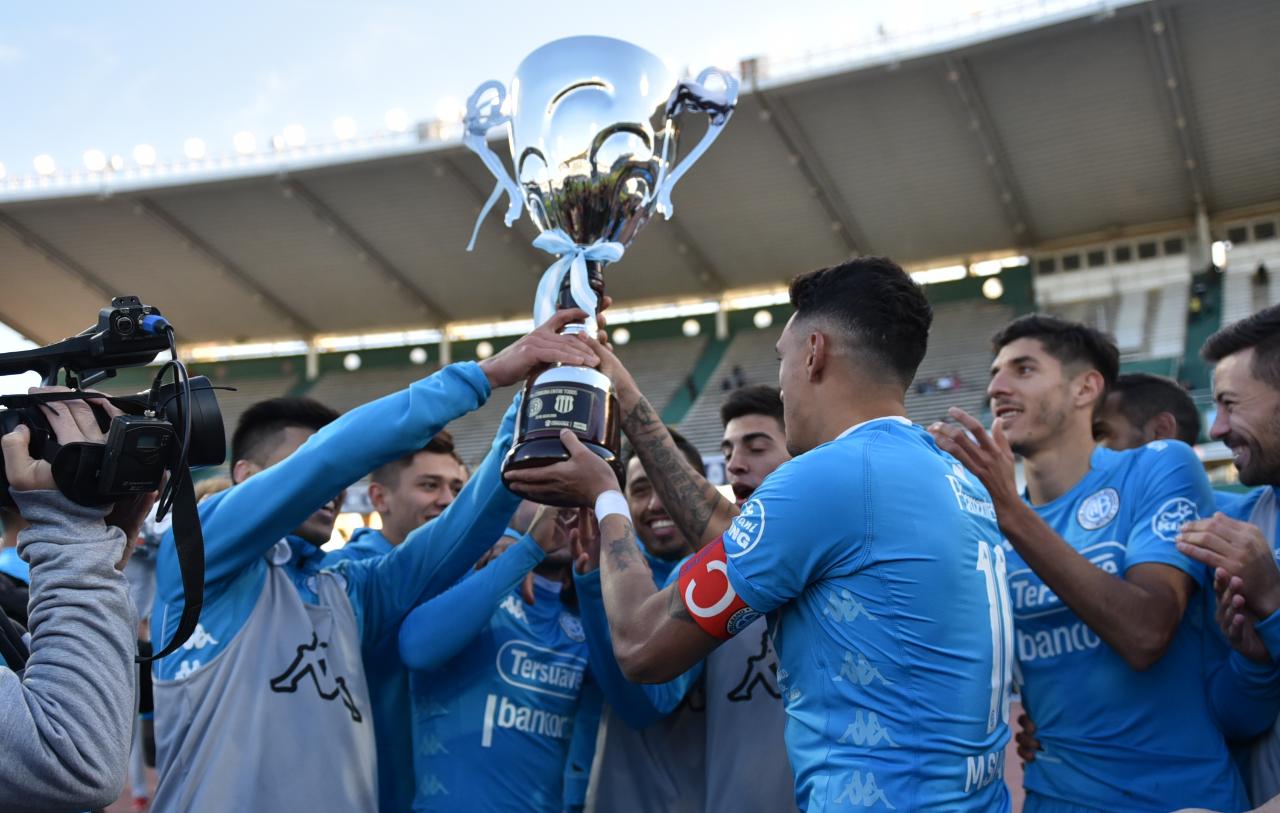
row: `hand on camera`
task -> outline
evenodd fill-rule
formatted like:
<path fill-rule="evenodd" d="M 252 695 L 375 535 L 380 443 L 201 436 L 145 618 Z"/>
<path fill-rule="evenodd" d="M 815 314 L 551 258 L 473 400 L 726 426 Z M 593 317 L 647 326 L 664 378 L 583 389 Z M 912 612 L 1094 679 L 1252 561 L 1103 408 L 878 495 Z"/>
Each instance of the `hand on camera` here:
<path fill-rule="evenodd" d="M 1 438 L 6 475 L 11 489 L 19 491 L 56 490 L 51 464 L 44 460 L 31 458 L 29 448 L 31 437 L 28 427 L 21 425 Z M 106 436 L 87 400 L 77 399 L 42 404 L 40 408 L 50 426 L 58 443 L 65 446 L 74 442 L 104 444 Z M 143 522 L 157 496 L 152 492 L 121 500 L 114 505 L 107 517 L 107 523 L 123 529 L 129 546 L 137 540 Z M 104 399 L 91 399 L 111 419 L 124 413 Z M 28 390 L 30 394 L 72 391 L 65 387 L 39 387 Z"/>
<path fill-rule="evenodd" d="M 538 369 L 556 363 L 594 367 L 600 362 L 584 336 L 577 334 L 559 334 L 560 330 L 571 323 L 586 319 L 586 313 L 578 309 L 565 309 L 556 312 L 549 320 L 487 360 L 479 363 L 494 390 L 517 383 Z"/>

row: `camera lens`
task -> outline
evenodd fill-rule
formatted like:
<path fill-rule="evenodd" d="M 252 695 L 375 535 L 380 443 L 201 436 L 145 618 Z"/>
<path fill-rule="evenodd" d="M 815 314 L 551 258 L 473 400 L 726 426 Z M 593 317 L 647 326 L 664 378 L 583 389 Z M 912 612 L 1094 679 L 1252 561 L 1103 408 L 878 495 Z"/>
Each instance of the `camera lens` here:
<path fill-rule="evenodd" d="M 133 320 L 125 315 L 117 318 L 115 325 L 117 332 L 122 335 L 131 335 L 135 328 L 135 324 Z"/>

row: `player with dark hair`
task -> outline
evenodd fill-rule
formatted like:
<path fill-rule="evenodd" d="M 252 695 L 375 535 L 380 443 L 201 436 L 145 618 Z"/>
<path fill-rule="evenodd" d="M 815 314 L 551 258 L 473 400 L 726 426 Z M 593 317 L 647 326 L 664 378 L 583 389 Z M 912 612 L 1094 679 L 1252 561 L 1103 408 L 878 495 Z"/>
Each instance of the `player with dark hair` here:
<path fill-rule="evenodd" d="M 1199 414 L 1189 393 L 1173 379 L 1146 373 L 1128 373 L 1117 376 L 1093 424 L 1093 439 L 1111 450 L 1120 451 L 1138 447 L 1155 440 L 1176 439 L 1193 446 L 1199 439 L 1201 424 Z"/>
<path fill-rule="evenodd" d="M 370 471 L 420 448 L 450 421 L 479 407 L 495 388 L 513 384 L 546 363 L 597 364 L 593 350 L 579 338 L 555 333 L 583 312 L 563 311 L 489 360 L 449 365 L 402 391 L 361 406 L 338 419 L 312 402 L 280 399 L 248 410 L 233 440 L 232 486 L 198 505 L 205 542 L 205 597 L 200 626 L 182 649 L 156 664 L 155 696 L 159 783 L 153 807 L 158 813 L 217 810 L 373 810 L 379 806 L 375 744 L 363 657 L 396 636 L 403 617 L 416 605 L 452 585 L 500 535 L 519 500 L 501 484 L 500 463 L 511 438 L 518 401 L 509 409 L 484 465 L 451 506 L 387 554 L 325 568 L 322 548 L 332 529 L 334 495 Z M 183 594 L 174 546 L 165 538 L 157 562 L 156 635 L 167 640 L 178 618 Z M 317 746 L 335 758 L 314 759 Z"/>
<path fill-rule="evenodd" d="M 796 458 L 778 468 L 739 510 L 704 480 L 675 465 L 670 437 L 641 395 L 619 388 L 623 425 L 678 525 L 703 548 L 682 569 L 677 583 L 657 591 L 637 544 L 629 513 L 607 467 L 565 432 L 570 462 L 509 476 L 514 486 L 537 493 L 566 495 L 595 507 L 601 526 L 601 571 L 615 654 L 629 678 L 650 682 L 671 679 L 767 613 L 779 656 L 778 682 L 789 719 L 785 733 L 800 809 L 814 811 L 881 805 L 898 810 L 1009 810 L 1008 792 L 1002 780 L 1011 654 L 998 532 L 986 492 L 905 417 L 905 392 L 925 352 L 932 311 L 920 287 L 892 261 L 862 258 L 798 277 L 791 285 L 793 314 L 778 342 L 787 445 Z M 614 361 L 601 349 L 603 371 L 611 374 Z"/>
<path fill-rule="evenodd" d="M 330 553 L 322 562 L 326 568 L 348 559 L 363 559 L 384 555 L 406 540 L 414 530 L 440 515 L 456 498 L 467 481 L 467 472 L 456 452 L 451 434 L 442 429 L 421 448 L 380 466 L 370 474 L 369 497 L 381 520 L 381 528 L 358 527 L 344 546 Z M 365 648 L 363 661 L 370 695 L 378 757 L 378 783 L 381 811 L 405 811 L 411 806 L 415 791 L 409 679 L 392 636 L 375 648 Z"/>
<path fill-rule="evenodd" d="M 1213 496 L 1198 457 L 1184 443 L 1160 440 L 1133 451 L 1117 452 L 1093 446 L 1092 428 L 1098 407 L 1119 372 L 1115 345 L 1095 328 L 1035 314 L 1015 320 L 994 336 L 989 396 L 995 420 L 991 434 L 961 409 L 950 410 L 960 425 L 936 424 L 930 428 L 937 440 L 987 486 L 1006 542 L 1017 650 L 1026 708 L 1036 724 L 1043 751 L 1026 769 L 1027 811 L 1166 811 L 1191 804 L 1231 811 L 1245 807 L 1240 780 L 1220 734 L 1202 675 L 1199 611 L 1186 612 L 1205 571 L 1173 546 L 1180 525 L 1212 511 Z M 1014 454 L 1022 455 L 1027 484 L 1025 498 L 1015 485 Z"/>
<path fill-rule="evenodd" d="M 1280 538 L 1280 306 L 1272 306 L 1219 330 L 1206 341 L 1200 355 L 1216 364 L 1213 383 L 1217 412 L 1209 434 L 1231 449 L 1241 484 L 1258 487 L 1242 497 L 1219 496 L 1219 514 L 1185 525 L 1178 539 L 1178 550 L 1214 569 L 1214 585 L 1224 631 L 1236 650 L 1263 665 L 1280 662 L 1280 571 L 1276 562 L 1277 543 Z M 1280 793 L 1280 723 L 1272 713 L 1270 730 L 1251 749 L 1246 775 L 1251 799 L 1258 805 Z"/>
<path fill-rule="evenodd" d="M 791 457 L 786 448 L 783 405 L 778 387 L 765 385 L 740 387 L 730 393 L 720 407 L 721 422 L 724 431 L 721 446 L 725 461 L 726 476 L 737 503 L 741 504 L 759 487 L 767 476 Z"/>

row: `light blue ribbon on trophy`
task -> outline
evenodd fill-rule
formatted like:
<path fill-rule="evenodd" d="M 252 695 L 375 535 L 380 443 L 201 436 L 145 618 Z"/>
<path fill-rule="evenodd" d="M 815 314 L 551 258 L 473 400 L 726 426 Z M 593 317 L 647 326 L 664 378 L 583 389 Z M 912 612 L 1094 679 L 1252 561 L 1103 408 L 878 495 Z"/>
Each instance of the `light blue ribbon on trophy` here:
<path fill-rule="evenodd" d="M 588 313 L 588 324 L 594 324 L 599 303 L 595 292 L 590 285 L 587 261 L 615 262 L 623 257 L 625 246 L 618 242 L 599 240 L 588 245 L 577 244 L 561 228 L 543 231 L 533 242 L 533 246 L 560 258 L 544 272 L 539 282 L 534 303 L 534 318 L 535 326 L 544 324 L 556 311 L 558 297 L 565 275 L 569 275 L 570 291 L 576 305 Z M 594 339 L 594 327 L 590 333 Z"/>
<path fill-rule="evenodd" d="M 509 196 L 509 205 L 504 222 L 509 228 L 522 215 L 524 199 L 519 186 L 508 174 L 499 156 L 490 149 L 487 143 L 487 134 L 490 129 L 509 123 L 511 117 L 501 111 L 506 95 L 505 85 L 495 80 L 491 80 L 480 85 L 468 99 L 463 144 L 477 154 L 496 179 L 495 187 L 483 207 L 477 219 L 467 250 L 472 252 L 481 225 L 504 191 Z M 481 98 L 490 91 L 496 92 L 492 100 L 482 103 Z"/>

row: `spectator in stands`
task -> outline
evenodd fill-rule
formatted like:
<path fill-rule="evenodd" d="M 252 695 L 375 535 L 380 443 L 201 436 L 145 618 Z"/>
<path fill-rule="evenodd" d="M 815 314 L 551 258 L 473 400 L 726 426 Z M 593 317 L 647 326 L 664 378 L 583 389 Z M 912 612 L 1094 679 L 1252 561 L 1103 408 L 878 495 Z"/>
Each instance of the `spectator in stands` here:
<path fill-rule="evenodd" d="M 1188 523 L 1178 537 L 1178 550 L 1214 569 L 1214 582 L 1226 634 L 1237 650 L 1264 664 L 1280 659 L 1280 570 L 1275 561 L 1280 532 L 1280 306 L 1272 306 L 1222 329 L 1209 338 L 1201 351 L 1204 358 L 1214 363 L 1214 396 L 1218 409 L 1209 436 L 1226 444 L 1233 453 L 1241 484 L 1259 487 L 1240 498 L 1222 497 L 1219 501 L 1220 512 L 1210 518 Z M 1280 793 L 1280 722 L 1252 747 L 1246 774 L 1251 798 L 1256 805 Z"/>
<path fill-rule="evenodd" d="M 1108 393 L 1093 425 L 1093 439 L 1107 448 L 1118 451 L 1133 449 L 1155 440 L 1176 439 L 1193 446 L 1199 439 L 1201 425 L 1198 411 L 1189 394 L 1173 379 L 1146 373 L 1129 373 L 1120 375 Z"/>
<path fill-rule="evenodd" d="M 357 527 L 348 543 L 324 559 L 327 568 L 347 559 L 364 559 L 385 554 L 405 541 L 413 531 L 442 514 L 459 494 L 467 481 L 467 472 L 456 452 L 448 430 L 441 430 L 422 448 L 379 467 L 370 476 L 369 497 L 381 520 L 382 528 Z M 384 811 L 406 811 L 412 804 L 415 791 L 409 679 L 393 637 L 388 637 L 373 649 L 366 647 L 364 661 L 373 712 L 372 716 L 377 747 L 380 809 Z"/>
<path fill-rule="evenodd" d="M 402 623 L 398 638 L 400 656 L 411 671 L 414 757 L 417 790 L 412 809 L 417 813 L 475 810 L 559 813 L 566 809 L 564 781 L 566 761 L 580 703 L 591 691 L 584 632 L 565 587 L 571 555 L 564 517 L 578 517 L 573 509 L 543 509 L 518 541 L 479 571 L 467 573 L 455 586 L 414 609 Z M 522 601 L 518 585 L 533 572 L 535 597 L 532 605 Z"/>
<path fill-rule="evenodd" d="M 336 494 L 366 473 L 420 448 L 448 422 L 482 405 L 493 389 L 517 383 L 538 366 L 556 362 L 593 366 L 599 361 L 584 339 L 556 331 L 585 313 L 567 309 L 486 361 L 451 364 L 404 390 L 359 407 L 340 419 L 318 404 L 298 399 L 275 399 L 246 412 L 232 440 L 232 487 L 199 504 L 206 548 L 205 601 L 200 627 L 186 648 L 156 665 L 156 721 L 160 780 L 153 808 L 160 813 L 223 810 L 375 810 L 379 805 L 370 703 L 362 657 L 390 638 L 413 607 L 456 582 L 501 533 L 519 500 L 502 485 L 499 468 L 512 434 L 518 399 L 511 405 L 482 468 L 448 509 L 384 556 L 340 562 L 335 569 L 324 569 L 321 545 L 329 539 L 336 511 Z M 183 595 L 173 546 L 166 539 L 158 556 L 156 617 L 161 638 L 171 636 Z"/>
<path fill-rule="evenodd" d="M 124 780 L 134 717 L 135 624 L 126 581 L 119 572 L 155 495 L 92 508 L 73 503 L 57 489 L 50 464 L 29 456 L 30 432 L 24 425 L 3 436 L 3 457 L 10 493 L 26 526 L 19 534 L 17 551 L 30 567 L 29 635 L 0 611 L 0 810 L 80 810 L 105 806 L 117 799 Z M 104 443 L 104 436 L 86 401 L 72 400 L 42 406 L 58 443 Z M 121 414 L 113 406 L 101 405 L 110 414 Z"/>
<path fill-rule="evenodd" d="M 1025 773 L 1028 813 L 1089 810 L 1166 811 L 1192 803 L 1225 811 L 1245 808 L 1244 790 L 1217 724 L 1203 678 L 1198 613 L 1185 611 L 1205 570 L 1173 547 L 1181 523 L 1213 512 L 1213 496 L 1199 459 L 1183 444 L 1155 444 L 1123 453 L 1095 447 L 1091 440 L 1096 409 L 1119 371 L 1116 345 L 1094 328 L 1041 315 L 1017 318 L 994 337 L 989 395 L 995 420 L 991 433 L 961 409 L 950 410 L 960 426 L 936 424 L 930 428 L 941 445 L 985 484 L 1006 541 L 1015 644 L 1029 715 L 1036 720 L 1043 752 Z M 1014 454 L 1022 455 L 1027 485 L 1024 500 L 1015 483 Z"/>

